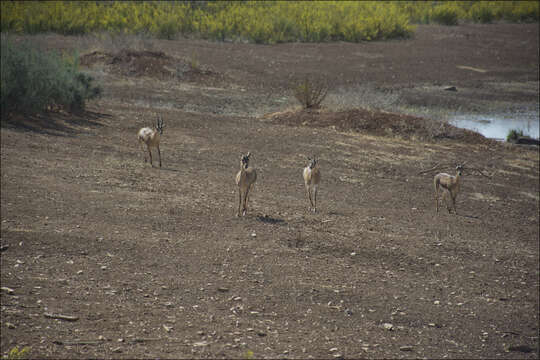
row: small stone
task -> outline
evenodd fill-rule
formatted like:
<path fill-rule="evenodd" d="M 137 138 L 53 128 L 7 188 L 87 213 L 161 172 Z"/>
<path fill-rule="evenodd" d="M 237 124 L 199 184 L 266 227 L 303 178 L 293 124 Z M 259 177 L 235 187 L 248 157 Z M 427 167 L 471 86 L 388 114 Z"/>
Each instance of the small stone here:
<path fill-rule="evenodd" d="M 101 266 L 101 270 L 106 270 L 107 268 L 107 266 Z"/>
<path fill-rule="evenodd" d="M 400 349 L 402 351 L 412 351 L 413 349 L 413 347 L 411 346 L 401 346 Z"/>
<path fill-rule="evenodd" d="M 334 347 L 334 348 L 329 349 L 329 352 L 334 352 L 338 351 L 338 348 Z"/>
<path fill-rule="evenodd" d="M 383 324 L 382 325 L 382 326 L 385 330 L 390 331 L 394 330 L 393 329 L 393 324 L 389 323 L 385 323 Z"/>
<path fill-rule="evenodd" d="M 439 305 L 440 303 L 440 301 L 439 300 L 435 300 L 434 303 L 435 305 Z"/>
<path fill-rule="evenodd" d="M 350 254 L 351 256 L 355 256 L 356 254 L 356 252 L 351 252 Z"/>
<path fill-rule="evenodd" d="M 520 345 L 516 346 L 510 346 L 508 347 L 508 351 L 520 352 L 525 353 L 529 353 L 533 351 L 533 348 L 529 347 L 531 346 L 523 345 Z"/>
<path fill-rule="evenodd" d="M 79 275 L 83 274 L 83 270 L 78 270 L 77 273 Z"/>
<path fill-rule="evenodd" d="M 163 328 L 164 328 L 166 332 L 170 332 L 172 328 L 173 327 L 171 327 L 164 325 L 163 324 Z"/>
<path fill-rule="evenodd" d="M 7 322 L 5 324 L 7 328 L 11 329 L 15 329 L 16 327 L 14 324 Z"/>
<path fill-rule="evenodd" d="M 208 346 L 208 342 L 204 341 L 200 341 L 202 342 L 195 342 L 193 343 L 193 347 L 201 347 Z"/>
<path fill-rule="evenodd" d="M 229 290 L 228 288 L 224 287 L 219 287 L 216 289 L 220 292 L 228 292 Z"/>
<path fill-rule="evenodd" d="M 4 287 L 6 286 L 2 287 L 1 286 L 0 290 L 5 292 L 10 295 L 14 294 L 14 290 L 8 287 Z"/>
<path fill-rule="evenodd" d="M 121 347 L 117 347 L 110 350 L 115 353 L 120 353 L 122 352 L 122 348 Z"/>

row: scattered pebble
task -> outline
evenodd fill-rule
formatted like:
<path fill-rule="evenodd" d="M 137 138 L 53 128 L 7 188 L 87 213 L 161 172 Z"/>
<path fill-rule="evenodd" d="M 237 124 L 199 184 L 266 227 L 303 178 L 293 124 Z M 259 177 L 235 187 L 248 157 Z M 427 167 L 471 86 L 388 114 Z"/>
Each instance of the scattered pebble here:
<path fill-rule="evenodd" d="M 411 346 L 401 346 L 400 349 L 402 351 L 412 351 L 413 349 L 413 347 Z"/>
<path fill-rule="evenodd" d="M 3 286 L 3 287 L 0 288 L 1 291 L 5 292 L 10 295 L 14 294 L 14 290 L 8 287 Z"/>
<path fill-rule="evenodd" d="M 521 352 L 525 353 L 529 353 L 533 351 L 533 348 L 529 347 L 531 346 L 523 345 L 520 345 L 516 346 L 510 346 L 508 347 L 508 351 Z"/>
<path fill-rule="evenodd" d="M 199 341 L 201 342 L 195 342 L 193 343 L 193 347 L 201 347 L 208 346 L 208 342 L 204 341 Z"/>

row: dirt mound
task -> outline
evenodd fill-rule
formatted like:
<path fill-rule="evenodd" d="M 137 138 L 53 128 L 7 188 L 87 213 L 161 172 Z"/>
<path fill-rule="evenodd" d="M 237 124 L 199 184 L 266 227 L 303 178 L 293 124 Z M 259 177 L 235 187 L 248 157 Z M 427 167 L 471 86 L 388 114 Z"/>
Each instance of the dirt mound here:
<path fill-rule="evenodd" d="M 335 111 L 306 109 L 272 114 L 268 115 L 274 122 L 295 126 L 305 125 L 315 127 L 333 127 L 338 130 L 362 132 L 378 136 L 391 135 L 409 139 L 414 138 L 426 141 L 431 141 L 443 139 L 452 139 L 468 143 L 480 143 L 493 142 L 480 134 L 469 130 L 458 128 L 447 123 L 424 118 L 401 114 L 359 108 L 355 109 L 333 112 Z"/>
<path fill-rule="evenodd" d="M 144 51 L 128 50 L 124 49 L 119 52 L 114 54 L 100 51 L 94 51 L 80 57 L 80 64 L 89 67 L 98 64 L 102 64 L 110 67 L 111 72 L 124 76 L 135 77 L 140 77 L 145 76 L 164 80 L 174 78 L 186 81 L 202 81 L 221 78 L 220 74 L 213 70 L 205 66 L 167 55 L 161 51 Z"/>

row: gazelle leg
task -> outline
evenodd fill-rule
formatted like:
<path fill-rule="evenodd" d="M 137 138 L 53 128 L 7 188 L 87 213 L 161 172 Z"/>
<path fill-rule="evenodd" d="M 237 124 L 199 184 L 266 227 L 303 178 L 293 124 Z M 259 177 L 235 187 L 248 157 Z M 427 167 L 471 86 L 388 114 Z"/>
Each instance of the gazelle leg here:
<path fill-rule="evenodd" d="M 150 162 L 153 168 L 152 155 L 152 154 L 149 146 L 147 146 L 150 160 Z"/>
<path fill-rule="evenodd" d="M 241 187 L 238 188 L 239 194 L 239 201 L 237 215 L 235 216 L 239 217 L 240 215 L 242 200 L 242 191 Z"/>
<path fill-rule="evenodd" d="M 313 210 L 314 214 L 316 212 L 317 198 L 317 186 L 314 186 L 313 190 L 314 206 Z"/>
<path fill-rule="evenodd" d="M 243 215 L 244 217 L 247 211 L 247 206 L 249 199 L 249 194 L 251 189 L 253 185 L 252 183 L 251 185 L 249 185 L 246 191 L 246 193 L 244 199 Z"/>
<path fill-rule="evenodd" d="M 454 211 L 454 212 L 457 216 L 457 212 L 455 204 L 456 196 L 452 196 L 452 203 Z"/>
<path fill-rule="evenodd" d="M 313 211 L 314 206 L 313 199 L 313 192 L 311 187 L 309 185 L 308 189 L 308 193 L 310 204 L 310 211 Z"/>
<path fill-rule="evenodd" d="M 140 145 L 143 152 L 145 164 L 147 161 L 147 159 L 145 145 L 140 139 L 139 141 L 139 145 Z"/>
<path fill-rule="evenodd" d="M 450 205 L 449 201 L 452 199 L 449 200 L 448 198 L 450 197 L 451 199 L 451 195 L 449 191 L 450 190 L 448 190 L 444 192 L 444 198 L 445 204 L 447 208 L 448 213 L 451 213 Z"/>
<path fill-rule="evenodd" d="M 162 165 L 161 158 L 160 150 L 159 145 L 157 147 L 159 159 L 159 167 L 161 168 Z"/>

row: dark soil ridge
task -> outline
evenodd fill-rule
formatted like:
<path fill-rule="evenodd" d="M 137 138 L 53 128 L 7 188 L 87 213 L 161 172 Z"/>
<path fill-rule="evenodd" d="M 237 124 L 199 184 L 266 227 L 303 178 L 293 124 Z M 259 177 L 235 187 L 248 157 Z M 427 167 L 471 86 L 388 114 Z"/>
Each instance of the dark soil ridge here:
<path fill-rule="evenodd" d="M 168 55 L 162 51 L 153 51 L 145 50 L 141 51 L 129 49 L 123 49 L 116 53 L 112 53 L 100 51 L 96 51 L 80 56 L 79 60 L 81 65 L 89 67 L 98 64 L 110 65 L 112 72 L 121 75 L 131 77 L 140 77 L 145 76 L 155 78 L 162 80 L 173 78 L 184 81 L 194 81 L 203 82 L 206 80 L 219 79 L 223 76 L 207 66 L 198 64 L 195 60 L 189 61 Z"/>
<path fill-rule="evenodd" d="M 333 112 L 325 109 L 303 109 L 299 111 L 291 111 L 269 114 L 265 117 L 270 118 L 272 122 L 294 126 L 331 127 L 341 131 L 351 131 L 365 133 L 378 136 L 396 136 L 406 139 L 414 139 L 426 141 L 454 140 L 463 143 L 486 144 L 499 144 L 495 140 L 489 139 L 478 133 L 473 131 L 456 127 L 448 123 L 410 115 L 360 108 Z"/>

